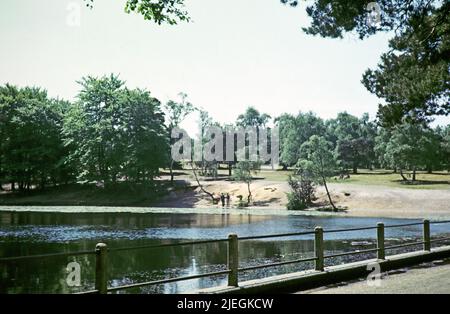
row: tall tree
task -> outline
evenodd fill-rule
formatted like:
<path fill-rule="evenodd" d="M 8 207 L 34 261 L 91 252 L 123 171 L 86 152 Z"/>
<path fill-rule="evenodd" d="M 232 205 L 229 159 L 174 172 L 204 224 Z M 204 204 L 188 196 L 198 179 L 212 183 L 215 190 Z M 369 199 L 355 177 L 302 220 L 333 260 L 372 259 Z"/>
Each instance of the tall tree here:
<path fill-rule="evenodd" d="M 303 143 L 301 148 L 303 156 L 298 162 L 297 165 L 301 172 L 308 173 L 311 180 L 325 187 L 326 193 L 330 204 L 335 211 L 337 209 L 331 197 L 326 181 L 329 177 L 334 175 L 336 167 L 335 160 L 331 150 L 331 144 L 323 137 L 313 134 L 307 142 Z"/>
<path fill-rule="evenodd" d="M 177 102 L 170 99 L 165 105 L 167 129 L 168 129 L 169 139 L 171 145 L 174 143 L 175 139 L 172 139 L 172 130 L 180 125 L 183 120 L 191 113 L 196 109 L 187 99 L 187 95 L 184 93 L 179 93 L 179 98 L 180 96 L 181 101 Z M 170 176 L 171 184 L 173 184 L 174 176 L 173 172 L 174 162 L 173 158 L 170 158 L 170 163 L 169 167 L 170 171 Z"/>
<path fill-rule="evenodd" d="M 247 205 L 250 205 L 252 199 L 251 184 L 253 180 L 253 175 L 257 174 L 260 169 L 261 165 L 260 161 L 243 160 L 245 161 L 239 161 L 236 165 L 233 175 L 234 180 L 246 183 L 248 192 L 247 199 Z"/>
<path fill-rule="evenodd" d="M 356 175 L 358 167 L 362 165 L 372 167 L 370 161 L 374 159 L 374 141 L 376 133 L 376 125 L 372 122 L 369 121 L 369 116 L 366 114 L 360 119 L 345 112 L 338 114 L 337 118 L 326 122 L 328 127 L 327 134 L 336 141 L 336 147 L 335 151 L 336 157 L 343 169 L 351 168 Z"/>
<path fill-rule="evenodd" d="M 127 144 L 125 154 L 125 158 L 124 173 L 128 180 L 136 182 L 146 182 L 150 181 L 159 174 L 159 169 L 167 164 L 169 157 L 169 143 L 167 137 L 167 131 L 164 125 L 164 115 L 161 110 L 161 106 L 160 101 L 152 97 L 148 91 L 137 89 L 133 90 L 125 89 L 120 100 L 124 103 L 123 118 L 123 126 L 124 138 Z"/>
<path fill-rule="evenodd" d="M 386 104 L 380 105 L 378 115 L 383 124 L 389 126 L 401 123 L 403 117 L 413 116 L 426 121 L 433 114 L 446 115 L 450 113 L 449 100 L 449 74 L 448 70 L 450 57 L 450 1 L 430 0 L 407 1 L 401 0 L 386 0 L 374 2 L 366 0 L 351 1 L 341 0 L 314 0 L 312 4 L 308 4 L 306 11 L 311 18 L 311 25 L 303 29 L 308 34 L 334 38 L 342 38 L 347 32 L 356 32 L 362 40 L 379 32 L 395 31 L 395 36 L 390 42 L 390 51 L 382 56 L 378 69 L 374 70 L 368 70 L 363 77 L 363 83 L 369 91 L 384 99 Z M 302 2 L 294 0 L 280 0 L 295 6 Z"/>
<path fill-rule="evenodd" d="M 300 112 L 295 116 L 285 114 L 277 118 L 276 122 L 279 128 L 281 145 L 280 146 L 280 160 L 283 165 L 288 166 L 294 166 L 301 156 L 301 145 L 307 141 L 313 135 L 324 136 L 326 128 L 323 120 L 312 112 L 304 113 Z"/>
<path fill-rule="evenodd" d="M 114 184 L 119 180 L 131 181 L 137 183 L 152 180 L 158 173 L 158 169 L 167 163 L 168 151 L 168 137 L 163 123 L 164 117 L 158 100 L 150 96 L 149 92 L 142 90 L 130 90 L 124 87 L 124 82 L 114 75 L 99 78 L 91 77 L 85 77 L 80 82 L 82 89 L 79 94 L 77 102 L 66 115 L 64 126 L 65 144 L 74 148 L 69 155 L 70 160 L 77 165 L 79 172 L 79 179 L 85 182 L 99 181 L 106 186 Z"/>
<path fill-rule="evenodd" d="M 447 169 L 445 170 L 450 171 L 450 124 L 441 130 L 441 138 L 442 136 L 441 145 L 440 143 L 441 147 L 442 156 L 441 165 L 442 169 Z"/>
<path fill-rule="evenodd" d="M 404 175 L 404 170 L 408 170 L 412 171 L 412 181 L 416 181 L 416 171 L 420 169 L 426 169 L 432 163 L 434 159 L 433 155 L 439 152 L 439 144 L 433 131 L 421 122 L 417 122 L 413 123 L 409 122 L 404 119 L 403 123 L 394 127 L 392 130 L 390 139 L 386 146 L 386 150 L 384 158 L 389 162 L 391 167 L 399 169 L 400 175 L 404 181 L 408 181 L 408 178 Z"/>
<path fill-rule="evenodd" d="M 265 113 L 261 113 L 256 109 L 251 106 L 246 109 L 246 110 L 244 114 L 240 114 L 237 119 L 236 124 L 237 126 L 242 127 L 265 127 L 270 120 L 271 116 Z"/>
<path fill-rule="evenodd" d="M 69 103 L 64 101 L 48 98 L 46 90 L 33 87 L 18 88 L 10 85 L 0 87 L 0 136 L 2 140 L 0 144 L 0 184 L 9 182 L 13 190 L 17 187 L 21 190 L 30 189 L 35 186 L 44 187 L 50 183 L 56 184 L 62 181 L 70 180 L 71 169 L 65 164 L 65 150 L 61 136 L 63 116 Z"/>

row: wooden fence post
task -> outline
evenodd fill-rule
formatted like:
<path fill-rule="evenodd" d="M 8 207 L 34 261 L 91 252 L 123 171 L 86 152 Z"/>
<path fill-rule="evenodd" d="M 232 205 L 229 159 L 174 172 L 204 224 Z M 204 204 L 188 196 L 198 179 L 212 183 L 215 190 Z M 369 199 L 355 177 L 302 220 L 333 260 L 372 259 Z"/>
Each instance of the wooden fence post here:
<path fill-rule="evenodd" d="M 228 278 L 228 286 L 233 286 L 237 287 L 238 285 L 238 270 L 239 264 L 238 241 L 238 236 L 235 234 L 229 234 L 228 239 L 228 268 L 230 272 L 229 271 Z"/>
<path fill-rule="evenodd" d="M 431 242 L 430 225 L 430 221 L 428 220 L 424 220 L 423 223 L 423 243 L 424 241 L 423 247 L 424 251 L 431 251 Z"/>
<path fill-rule="evenodd" d="M 96 256 L 95 282 L 95 289 L 101 294 L 107 294 L 107 245 L 104 243 L 98 243 L 95 248 Z"/>
<path fill-rule="evenodd" d="M 380 259 L 384 260 L 385 258 L 385 240 L 384 223 L 379 222 L 377 225 L 377 258 Z"/>
<path fill-rule="evenodd" d="M 315 255 L 316 259 L 315 264 L 315 270 L 319 271 L 323 271 L 324 269 L 324 256 L 323 235 L 323 231 L 322 227 L 316 227 L 315 230 Z"/>

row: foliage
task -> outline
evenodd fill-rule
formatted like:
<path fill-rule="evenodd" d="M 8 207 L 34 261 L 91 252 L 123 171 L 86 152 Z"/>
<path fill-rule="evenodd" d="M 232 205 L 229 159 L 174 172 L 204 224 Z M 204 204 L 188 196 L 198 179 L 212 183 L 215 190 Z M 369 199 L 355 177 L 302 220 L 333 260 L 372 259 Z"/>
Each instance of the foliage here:
<path fill-rule="evenodd" d="M 280 137 L 280 159 L 281 163 L 287 166 L 294 166 L 301 156 L 301 152 L 300 148 L 302 144 L 309 140 L 312 135 L 324 136 L 326 128 L 322 119 L 311 112 L 304 113 L 300 112 L 295 116 L 287 114 L 282 115 L 276 119 L 276 122 L 279 127 Z"/>
<path fill-rule="evenodd" d="M 179 127 L 180 123 L 191 113 L 197 109 L 187 100 L 187 94 L 183 93 L 179 93 L 178 95 L 182 101 L 177 102 L 170 99 L 164 106 L 166 114 L 166 123 L 168 131 L 169 142 L 171 146 L 176 140 L 172 138 L 172 130 L 177 127 Z M 170 167 L 171 183 L 172 185 L 174 182 L 174 178 L 173 169 L 182 167 L 171 158 L 169 160 Z"/>
<path fill-rule="evenodd" d="M 270 115 L 263 113 L 262 114 L 257 110 L 253 107 L 249 106 L 246 110 L 244 114 L 240 114 L 237 119 L 236 124 L 237 126 L 244 127 L 265 127 L 271 118 Z"/>
<path fill-rule="evenodd" d="M 184 10 L 184 0 L 126 0 L 125 7 L 125 12 L 128 13 L 135 12 L 142 15 L 145 20 L 152 21 L 159 25 L 166 23 L 170 25 L 175 25 L 182 21 L 190 21 L 187 11 Z M 93 8 L 94 0 L 84 0 L 88 8 Z"/>
<path fill-rule="evenodd" d="M 100 78 L 86 77 L 80 81 L 82 88 L 78 96 L 78 102 L 73 105 L 65 118 L 64 131 L 66 145 L 74 147 L 70 154 L 69 158 L 79 170 L 78 176 L 81 181 L 88 182 L 95 181 L 106 185 L 116 183 L 118 179 L 134 182 L 146 182 L 153 179 L 158 173 L 158 169 L 166 164 L 168 148 L 167 135 L 166 130 L 163 125 L 164 116 L 160 109 L 160 104 L 158 100 L 150 96 L 149 92 L 142 90 L 130 90 L 124 87 L 124 83 L 115 75 Z"/>
<path fill-rule="evenodd" d="M 311 18 L 311 25 L 302 29 L 308 34 L 334 38 L 342 38 L 347 32 L 356 32 L 361 39 L 366 38 L 379 32 L 395 31 L 395 36 L 390 41 L 390 50 L 382 56 L 378 69 L 366 71 L 363 77 L 363 83 L 369 91 L 384 99 L 387 103 L 379 107 L 378 115 L 384 126 L 391 126 L 401 123 L 403 117 L 414 116 L 423 120 L 429 120 L 432 114 L 447 115 L 450 111 L 449 77 L 450 25 L 450 2 L 437 0 L 423 1 L 385 0 L 375 2 L 378 10 L 375 15 L 379 14 L 379 23 L 368 23 L 374 15 L 370 2 L 365 0 L 349 1 L 343 0 L 315 0 L 305 8 L 307 13 Z M 281 2 L 295 6 L 301 2 L 292 0 L 281 0 Z"/>
<path fill-rule="evenodd" d="M 63 115 L 67 109 L 68 103 L 64 101 L 49 98 L 46 91 L 39 88 L 30 87 L 20 88 L 9 85 L 0 87 L 0 136 L 2 140 L 0 144 L 0 185 L 4 183 L 11 183 L 12 189 L 18 186 L 19 190 L 29 190 L 34 186 L 45 187 L 48 183 L 67 182 L 73 178 L 71 168 L 66 165 L 66 157 L 67 151 L 63 144 L 61 133 Z"/>
<path fill-rule="evenodd" d="M 374 159 L 374 146 L 375 136 L 377 131 L 374 123 L 369 121 L 368 115 L 366 114 L 360 119 L 345 112 L 338 114 L 337 118 L 327 121 L 327 135 L 336 142 L 335 154 L 339 164 L 344 171 L 349 168 L 353 169 L 353 173 L 357 173 L 357 168 L 363 165 L 368 168 L 372 168 L 372 162 Z"/>
<path fill-rule="evenodd" d="M 447 125 L 447 127 L 441 130 L 440 129 L 441 141 L 440 146 L 442 154 L 442 165 L 443 169 L 450 171 L 450 125 Z"/>
<path fill-rule="evenodd" d="M 385 158 L 391 167 L 395 167 L 399 169 L 403 180 L 407 181 L 407 178 L 403 174 L 404 169 L 413 171 L 412 181 L 415 181 L 416 170 L 420 168 L 431 168 L 436 161 L 435 156 L 439 153 L 440 147 L 439 140 L 434 132 L 421 123 L 411 123 L 404 121 L 402 124 L 395 126 L 392 130 L 391 136 L 386 146 Z"/>
<path fill-rule="evenodd" d="M 379 106 L 378 116 L 384 126 L 392 126 L 400 123 L 403 117 L 418 119 L 425 121 L 430 121 L 433 115 L 448 115 L 450 111 L 450 95 L 449 86 L 450 78 L 449 67 L 450 41 L 448 35 L 450 30 L 449 15 L 446 24 L 436 26 L 430 36 L 424 39 L 422 35 L 412 30 L 405 34 L 397 36 L 390 41 L 390 51 L 382 55 L 378 68 L 374 70 L 367 70 L 363 77 L 363 83 L 370 92 L 385 100 L 387 104 Z M 431 29 L 435 23 L 426 17 L 422 27 Z M 425 47 L 422 41 L 426 40 Z M 434 37 L 434 41 L 429 40 Z"/>
<path fill-rule="evenodd" d="M 309 174 L 312 182 L 320 184 L 325 187 L 330 204 L 334 209 L 335 207 L 327 186 L 326 179 L 334 175 L 335 173 L 336 165 L 334 157 L 330 148 L 330 143 L 323 137 L 314 134 L 310 139 L 301 146 L 303 157 L 298 161 L 297 166 L 300 170 Z"/>
<path fill-rule="evenodd" d="M 240 161 L 237 163 L 235 168 L 233 172 L 233 179 L 237 181 L 243 182 L 247 184 L 248 192 L 247 201 L 247 205 L 249 205 L 251 201 L 252 197 L 251 188 L 251 183 L 253 179 L 253 175 L 257 174 L 260 169 L 261 165 L 262 164 L 258 161 L 254 161 L 247 160 L 243 161 Z"/>
<path fill-rule="evenodd" d="M 287 194 L 288 199 L 287 208 L 289 210 L 302 210 L 306 208 L 312 204 L 312 200 L 314 199 L 315 187 L 308 173 L 304 171 L 299 171 L 294 175 L 290 175 L 288 178 L 288 183 L 290 187 L 291 192 Z"/>

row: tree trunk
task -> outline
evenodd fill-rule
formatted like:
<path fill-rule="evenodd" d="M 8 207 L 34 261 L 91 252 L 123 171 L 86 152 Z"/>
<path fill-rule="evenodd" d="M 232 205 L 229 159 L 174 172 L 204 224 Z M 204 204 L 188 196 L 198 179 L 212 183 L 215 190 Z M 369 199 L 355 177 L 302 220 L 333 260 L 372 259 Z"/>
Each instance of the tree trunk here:
<path fill-rule="evenodd" d="M 230 161 L 228 164 L 228 176 L 231 177 L 232 175 L 232 165 Z"/>
<path fill-rule="evenodd" d="M 250 186 L 250 181 L 247 182 L 248 192 L 248 198 L 247 205 L 250 205 L 251 200 L 252 196 Z"/>
<path fill-rule="evenodd" d="M 413 168 L 413 173 L 412 180 L 413 182 L 416 181 L 416 168 Z"/>
<path fill-rule="evenodd" d="M 327 195 L 331 206 L 332 206 L 333 210 L 334 211 L 338 210 L 337 209 L 334 204 L 331 198 L 331 196 L 328 189 L 325 178 L 323 176 L 322 180 L 323 178 L 323 183 L 326 190 Z"/>
<path fill-rule="evenodd" d="M 399 169 L 400 176 L 402 177 L 403 181 L 408 181 L 408 179 L 404 176 L 403 171 L 402 169 Z"/>
<path fill-rule="evenodd" d="M 206 190 L 204 189 L 197 176 L 197 174 L 193 164 L 195 163 L 193 162 L 191 162 L 191 167 L 195 178 L 197 183 L 201 190 L 203 192 L 208 195 L 211 199 L 214 204 L 214 195 Z"/>
<path fill-rule="evenodd" d="M 173 160 L 172 158 L 170 165 L 170 182 L 172 186 L 174 185 L 174 181 L 173 166 Z"/>
<path fill-rule="evenodd" d="M 358 173 L 357 169 L 357 165 L 355 164 L 353 164 L 353 174 L 357 174 Z"/>

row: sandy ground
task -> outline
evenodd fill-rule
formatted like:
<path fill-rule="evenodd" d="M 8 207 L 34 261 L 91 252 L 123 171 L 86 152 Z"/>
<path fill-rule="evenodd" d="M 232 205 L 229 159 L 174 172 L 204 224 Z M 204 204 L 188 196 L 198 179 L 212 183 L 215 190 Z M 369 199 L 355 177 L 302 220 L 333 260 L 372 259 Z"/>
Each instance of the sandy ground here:
<path fill-rule="evenodd" d="M 345 215 L 365 217 L 425 218 L 436 219 L 450 219 L 450 189 L 444 190 L 429 190 L 394 188 L 375 185 L 329 184 L 329 188 L 336 204 L 347 209 Z M 252 194 L 254 202 L 252 207 L 263 208 L 274 208 L 285 209 L 287 201 L 286 193 L 290 191 L 287 183 L 263 180 L 255 180 L 251 185 Z M 213 206 L 221 207 L 221 205 L 212 205 L 209 197 L 200 190 L 195 182 L 190 182 L 190 187 L 184 190 L 171 192 L 169 196 L 160 202 L 158 206 L 181 208 L 209 208 Z M 217 195 L 221 193 L 230 193 L 232 206 L 236 205 L 238 201 L 237 195 L 243 195 L 245 200 L 247 193 L 247 188 L 246 184 L 222 180 L 202 182 L 205 189 Z M 319 187 L 317 194 L 318 198 L 317 205 L 326 205 L 326 195 L 323 187 Z"/>
<path fill-rule="evenodd" d="M 433 262 L 439 266 L 431 264 L 422 265 L 422 267 L 402 270 L 384 274 L 378 285 L 368 285 L 366 280 L 347 284 L 341 286 L 325 287 L 313 290 L 302 292 L 308 294 L 450 294 L 450 266 L 447 261 Z"/>

